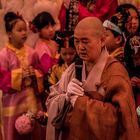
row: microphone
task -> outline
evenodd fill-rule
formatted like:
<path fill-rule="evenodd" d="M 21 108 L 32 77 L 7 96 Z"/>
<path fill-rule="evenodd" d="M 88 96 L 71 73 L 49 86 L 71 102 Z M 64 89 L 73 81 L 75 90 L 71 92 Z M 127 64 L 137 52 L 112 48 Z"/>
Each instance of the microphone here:
<path fill-rule="evenodd" d="M 77 80 L 82 81 L 82 70 L 83 64 L 83 60 L 79 58 L 77 58 L 75 62 L 75 75 L 76 79 L 79 79 Z"/>

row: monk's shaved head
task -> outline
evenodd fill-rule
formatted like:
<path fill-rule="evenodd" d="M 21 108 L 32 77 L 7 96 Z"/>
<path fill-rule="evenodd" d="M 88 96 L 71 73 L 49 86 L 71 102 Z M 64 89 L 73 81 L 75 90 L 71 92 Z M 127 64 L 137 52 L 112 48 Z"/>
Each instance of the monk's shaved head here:
<path fill-rule="evenodd" d="M 75 29 L 74 34 L 74 43 L 78 54 L 80 58 L 86 62 L 86 64 L 88 63 L 95 64 L 96 60 L 99 58 L 103 48 L 105 47 L 105 35 L 104 28 L 101 21 L 97 18 L 95 17 L 86 17 L 78 23 Z"/>
<path fill-rule="evenodd" d="M 79 30 L 79 29 L 86 30 L 84 31 L 88 30 L 92 30 L 93 31 L 93 35 L 102 35 L 104 31 L 104 29 L 102 23 L 98 18 L 94 17 L 87 17 L 85 18 L 78 23 L 75 29 L 75 32 Z"/>

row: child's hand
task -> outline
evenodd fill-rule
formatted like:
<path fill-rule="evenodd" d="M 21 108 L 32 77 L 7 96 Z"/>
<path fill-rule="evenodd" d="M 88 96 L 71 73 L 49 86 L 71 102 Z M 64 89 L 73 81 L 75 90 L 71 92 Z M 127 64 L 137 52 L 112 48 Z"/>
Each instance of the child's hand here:
<path fill-rule="evenodd" d="M 140 79 L 139 78 L 134 76 L 134 77 L 131 78 L 131 82 L 132 86 L 140 88 Z"/>
<path fill-rule="evenodd" d="M 23 77 L 24 78 L 22 79 L 27 78 L 32 75 L 35 75 L 35 72 L 32 66 L 28 66 L 30 67 L 23 68 L 23 74 L 22 72 Z"/>
<path fill-rule="evenodd" d="M 30 75 L 35 75 L 35 71 L 33 67 L 31 66 L 29 66 Z"/>
<path fill-rule="evenodd" d="M 29 77 L 30 75 L 30 71 L 29 67 L 25 67 L 27 68 L 23 68 L 22 71 L 22 75 L 23 79 Z"/>

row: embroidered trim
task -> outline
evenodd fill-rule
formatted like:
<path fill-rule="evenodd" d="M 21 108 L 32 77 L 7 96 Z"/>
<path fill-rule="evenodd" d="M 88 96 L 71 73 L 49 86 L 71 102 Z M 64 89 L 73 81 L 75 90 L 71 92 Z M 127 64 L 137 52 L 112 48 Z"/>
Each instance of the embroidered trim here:
<path fill-rule="evenodd" d="M 11 50 L 15 52 L 16 55 L 19 60 L 21 68 L 22 67 L 27 67 L 29 65 L 28 62 L 27 58 L 28 54 L 26 50 L 26 46 L 25 45 L 21 48 L 19 49 L 15 48 L 12 44 L 8 43 L 8 45 L 6 47 Z"/>
<path fill-rule="evenodd" d="M 76 0 L 71 0 L 70 3 L 68 14 L 69 17 L 68 22 L 68 31 L 74 31 L 74 29 L 76 25 L 78 22 L 79 13 L 78 8 L 78 1 Z"/>

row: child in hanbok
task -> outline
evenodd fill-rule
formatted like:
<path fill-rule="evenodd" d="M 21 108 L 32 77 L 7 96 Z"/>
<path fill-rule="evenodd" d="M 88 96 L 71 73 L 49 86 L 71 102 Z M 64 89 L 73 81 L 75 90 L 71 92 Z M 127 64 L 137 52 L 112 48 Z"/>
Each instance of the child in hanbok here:
<path fill-rule="evenodd" d="M 127 22 L 127 20 L 129 16 L 129 11 L 128 13 L 125 9 L 115 14 L 111 17 L 108 19 L 104 21 L 103 25 L 105 28 L 105 34 L 106 32 L 105 41 L 106 47 L 108 51 L 111 56 L 116 58 L 118 60 L 123 64 L 125 65 L 124 58 L 124 48 L 126 40 L 125 38 L 125 34 L 124 34 L 126 30 L 125 26 Z"/>
<path fill-rule="evenodd" d="M 27 27 L 25 22 L 21 15 L 13 13 L 14 12 L 9 12 L 5 15 L 4 19 L 5 23 L 5 27 L 9 40 L 9 41 L 5 47 L 1 50 L 0 55 L 0 88 L 3 92 L 1 102 L 2 100 L 2 115 L 4 135 L 4 139 L 7 140 L 43 140 L 45 137 L 44 128 L 43 128 L 36 122 L 33 123 L 28 125 L 31 131 L 29 132 L 24 133 L 20 133 L 18 129 L 17 130 L 17 125 L 23 126 L 26 121 L 27 120 L 23 120 L 22 119 L 21 124 L 16 124 L 17 120 L 19 120 L 18 118 L 22 116 L 23 114 L 27 114 L 27 112 L 31 112 L 35 115 L 39 109 L 40 111 L 42 107 L 41 102 L 39 96 L 42 91 L 43 91 L 42 76 L 41 71 L 36 68 L 39 68 L 39 62 L 38 57 L 34 50 L 26 45 L 25 46 L 25 41 L 27 37 Z M 24 132 L 24 127 L 23 130 Z"/>
<path fill-rule="evenodd" d="M 41 69 L 42 67 L 43 74 L 47 74 L 49 69 L 55 64 L 57 63 L 58 59 L 58 46 L 56 42 L 52 40 L 54 38 L 55 34 L 55 22 L 51 14 L 47 12 L 42 12 L 38 14 L 33 20 L 30 27 L 33 31 L 39 34 L 39 38 L 36 43 L 35 46 L 35 50 L 38 55 L 39 55 L 39 59 L 41 64 Z"/>
<path fill-rule="evenodd" d="M 58 33 L 56 40 L 58 42 L 59 46 L 60 58 L 59 56 L 58 64 L 54 65 L 51 70 L 48 80 L 51 86 L 52 85 L 53 85 L 57 83 L 60 79 L 63 73 L 68 67 L 72 62 L 74 62 L 77 55 L 76 56 L 76 51 L 74 45 L 74 39 L 73 32 L 71 31 L 66 31 Z"/>

